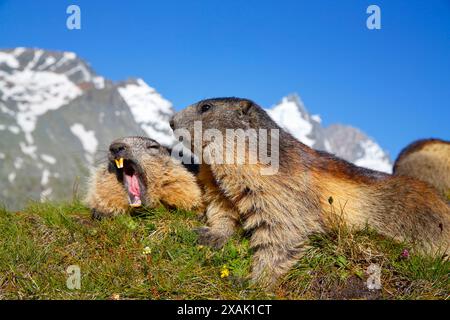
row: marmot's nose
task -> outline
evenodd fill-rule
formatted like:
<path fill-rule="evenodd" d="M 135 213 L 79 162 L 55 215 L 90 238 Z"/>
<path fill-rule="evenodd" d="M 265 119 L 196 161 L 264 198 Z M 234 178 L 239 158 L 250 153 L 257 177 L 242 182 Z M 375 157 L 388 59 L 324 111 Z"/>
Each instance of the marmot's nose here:
<path fill-rule="evenodd" d="M 170 126 L 172 129 L 173 131 L 174 129 L 174 119 L 173 116 L 169 122 Z"/>
<path fill-rule="evenodd" d="M 114 155 L 118 155 L 122 152 L 126 150 L 126 144 L 118 142 L 111 144 L 109 148 L 110 152 Z"/>

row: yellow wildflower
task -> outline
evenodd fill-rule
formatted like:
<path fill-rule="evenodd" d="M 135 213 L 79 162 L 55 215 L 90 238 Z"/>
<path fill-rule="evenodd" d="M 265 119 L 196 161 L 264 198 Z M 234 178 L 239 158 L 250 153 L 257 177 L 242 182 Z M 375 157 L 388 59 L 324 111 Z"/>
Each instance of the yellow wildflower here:
<path fill-rule="evenodd" d="M 226 265 L 225 264 L 222 268 L 220 277 L 223 278 L 225 278 L 229 276 L 230 274 L 230 272 Z"/>

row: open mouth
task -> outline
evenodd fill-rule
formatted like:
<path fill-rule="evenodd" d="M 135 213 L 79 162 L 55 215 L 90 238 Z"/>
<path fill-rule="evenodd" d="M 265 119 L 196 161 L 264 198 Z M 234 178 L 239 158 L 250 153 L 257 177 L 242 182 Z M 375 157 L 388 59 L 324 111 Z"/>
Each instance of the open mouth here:
<path fill-rule="evenodd" d="M 140 168 L 136 163 L 131 160 L 120 158 L 118 159 L 114 159 L 114 161 L 120 177 L 120 172 L 122 175 L 123 183 L 128 195 L 129 205 L 132 207 L 140 207 L 143 205 L 143 201 L 145 192 L 145 185 L 142 174 Z"/>

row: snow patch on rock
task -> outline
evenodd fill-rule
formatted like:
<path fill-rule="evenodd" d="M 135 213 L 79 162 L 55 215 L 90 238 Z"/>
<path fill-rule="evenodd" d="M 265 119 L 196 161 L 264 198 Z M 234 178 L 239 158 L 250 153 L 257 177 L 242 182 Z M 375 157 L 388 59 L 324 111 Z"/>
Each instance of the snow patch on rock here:
<path fill-rule="evenodd" d="M 22 70 L 24 71 L 16 71 L 6 76 L 0 76 L 0 99 L 4 101 L 15 101 L 17 106 L 17 110 L 10 110 L 5 106 L 3 107 L 16 116 L 17 123 L 25 134 L 28 143 L 32 143 L 32 132 L 34 131 L 38 117 L 50 110 L 54 110 L 74 99 L 76 97 L 81 94 L 81 90 L 63 74 L 58 74 L 46 71 Z"/>
<path fill-rule="evenodd" d="M 86 158 L 90 164 L 91 162 L 92 164 L 93 156 L 97 149 L 98 145 L 98 141 L 95 136 L 95 131 L 85 129 L 84 125 L 79 123 L 74 123 L 70 128 L 71 131 L 80 141 L 86 154 Z"/>
<path fill-rule="evenodd" d="M 40 156 L 42 160 L 48 163 L 53 165 L 54 164 L 57 162 L 56 158 L 55 158 L 52 156 L 45 154 L 41 154 L 41 156 Z"/>
<path fill-rule="evenodd" d="M 0 65 L 5 64 L 9 67 L 12 68 L 18 68 L 20 65 L 18 61 L 14 55 L 4 52 L 0 52 Z"/>
<path fill-rule="evenodd" d="M 175 139 L 167 133 L 172 131 L 168 121 L 173 112 L 172 109 L 172 104 L 161 96 L 155 89 L 147 85 L 142 79 L 138 79 L 135 83 L 126 84 L 126 85 L 118 88 L 119 93 L 128 105 L 135 120 L 148 135 L 162 144 L 167 145 L 172 145 Z"/>
<path fill-rule="evenodd" d="M 14 172 L 12 172 L 8 174 L 8 181 L 11 183 L 13 183 L 16 177 L 16 173 Z"/>
<path fill-rule="evenodd" d="M 46 186 L 48 184 L 50 176 L 50 171 L 48 169 L 44 169 L 42 173 L 41 181 L 41 185 L 44 186 Z"/>

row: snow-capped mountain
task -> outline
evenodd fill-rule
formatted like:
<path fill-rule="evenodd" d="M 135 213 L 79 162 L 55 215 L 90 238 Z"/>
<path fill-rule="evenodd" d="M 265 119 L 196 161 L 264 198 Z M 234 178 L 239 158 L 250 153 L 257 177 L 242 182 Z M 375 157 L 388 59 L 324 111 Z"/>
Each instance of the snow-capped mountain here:
<path fill-rule="evenodd" d="M 174 141 L 172 135 L 172 131 L 169 124 L 169 120 L 173 113 L 172 104 L 161 96 L 156 90 L 148 86 L 142 79 L 138 79 L 137 81 L 118 87 L 119 93 L 128 105 L 133 116 L 136 121 L 149 137 L 150 137 L 165 145 L 172 145 Z"/>
<path fill-rule="evenodd" d="M 291 95 L 284 98 L 276 105 L 271 108 L 266 110 L 273 120 L 299 140 L 309 146 L 315 149 L 326 151 L 346 160 L 352 162 L 356 165 L 388 173 L 392 173 L 392 165 L 388 154 L 372 139 L 367 136 L 358 129 L 349 126 L 339 125 L 332 125 L 326 128 L 321 125 L 321 117 L 318 115 L 310 115 L 306 109 L 301 99 L 296 95 Z"/>
<path fill-rule="evenodd" d="M 35 49 L 15 48 L 17 49 L 0 51 L 0 202 L 12 208 L 22 207 L 28 199 L 69 199 L 79 193 L 79 186 L 83 185 L 89 166 L 105 159 L 107 147 L 112 140 L 121 136 L 134 135 L 150 135 L 164 144 L 171 144 L 171 132 L 168 122 L 173 112 L 171 103 L 140 79 L 133 79 L 115 84 L 95 74 L 89 65 L 70 52 L 57 52 Z"/>
<path fill-rule="evenodd" d="M 132 135 L 147 135 L 166 145 L 170 145 L 174 142 L 168 121 L 173 113 L 172 104 L 141 79 L 135 79 L 114 83 L 96 74 L 90 66 L 71 52 L 58 52 L 35 49 L 18 48 L 0 51 L 0 203 L 12 208 L 20 208 L 30 199 L 69 199 L 80 194 L 90 166 L 105 160 L 109 143 L 117 137 Z M 288 96 L 267 112 L 283 127 L 304 143 L 315 148 L 329 151 L 357 164 L 389 172 L 391 167 L 388 157 L 376 143 L 355 128 L 340 126 L 322 127 L 318 116 L 310 116 L 298 96 Z"/>

